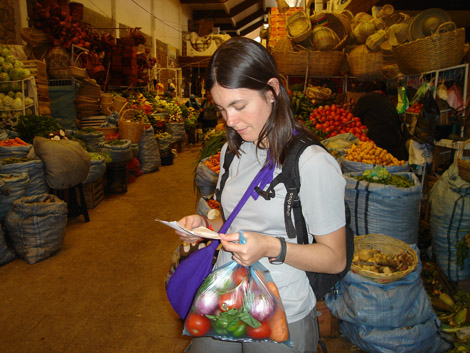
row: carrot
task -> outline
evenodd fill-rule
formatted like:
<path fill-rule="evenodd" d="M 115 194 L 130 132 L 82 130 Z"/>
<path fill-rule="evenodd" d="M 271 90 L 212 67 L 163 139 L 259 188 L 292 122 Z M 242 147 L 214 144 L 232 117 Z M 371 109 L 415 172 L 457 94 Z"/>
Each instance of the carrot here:
<path fill-rule="evenodd" d="M 289 339 L 289 332 L 288 327 L 287 320 L 282 303 L 280 297 L 278 289 L 274 282 L 270 281 L 266 283 L 268 290 L 277 298 L 277 303 L 275 311 L 272 317 L 267 321 L 271 329 L 270 339 L 277 342 L 283 342 Z"/>
<path fill-rule="evenodd" d="M 15 139 L 14 139 L 18 144 L 27 146 L 28 144 L 20 138 L 19 137 L 15 137 Z"/>

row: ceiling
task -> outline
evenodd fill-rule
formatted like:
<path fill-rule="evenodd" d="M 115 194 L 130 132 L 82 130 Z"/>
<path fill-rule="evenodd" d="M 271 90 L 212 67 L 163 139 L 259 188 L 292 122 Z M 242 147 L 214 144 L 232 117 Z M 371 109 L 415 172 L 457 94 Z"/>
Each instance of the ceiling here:
<path fill-rule="evenodd" d="M 271 7 L 277 7 L 276 0 L 180 0 L 180 3 L 189 7 L 193 12 L 192 21 L 198 28 L 209 27 L 209 31 L 213 27 L 218 27 L 221 31 L 234 36 L 238 35 L 245 36 L 256 31 L 265 24 L 268 24 L 268 15 Z M 446 1 L 438 0 L 351 0 L 347 7 L 355 14 L 360 11 L 369 12 L 373 5 L 381 6 L 385 4 L 392 4 L 396 10 L 407 12 L 413 15 L 423 10 L 435 7 L 440 8 L 449 12 L 452 18 L 456 16 L 465 22 L 457 24 L 466 27 L 470 27 L 470 1 L 466 0 L 450 0 Z M 290 6 L 305 6 L 305 4 L 313 4 L 314 0 L 286 0 Z"/>

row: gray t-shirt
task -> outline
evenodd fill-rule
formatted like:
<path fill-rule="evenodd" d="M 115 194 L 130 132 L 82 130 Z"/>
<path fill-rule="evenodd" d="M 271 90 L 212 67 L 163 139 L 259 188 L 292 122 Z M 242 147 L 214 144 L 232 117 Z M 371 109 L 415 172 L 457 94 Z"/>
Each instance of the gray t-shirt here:
<path fill-rule="evenodd" d="M 302 203 L 302 208 L 310 238 L 314 235 L 320 236 L 333 232 L 345 225 L 344 204 L 344 198 L 345 180 L 338 164 L 334 158 L 319 146 L 309 146 L 302 154 L 299 161 L 301 187 L 299 195 Z M 296 239 L 288 239 L 284 222 L 284 201 L 286 193 L 284 184 L 280 183 L 275 188 L 275 198 L 268 201 L 260 197 L 256 200 L 250 197 L 226 233 L 234 233 L 240 230 L 278 237 L 283 237 L 290 242 L 296 242 Z M 259 260 L 270 272 L 279 290 L 289 323 L 300 320 L 310 313 L 317 302 L 304 271 L 286 264 L 276 265 L 271 265 L 266 257 Z M 267 150 L 256 150 L 255 144 L 244 142 L 241 147 L 241 158 L 235 157 L 230 166 L 229 174 L 222 195 L 222 203 L 225 216 L 228 217 L 243 195 L 249 185 L 261 168 L 266 158 Z M 232 260 L 231 254 L 221 250 L 217 259 L 216 268 Z M 224 174 L 223 161 L 227 145 L 222 148 L 220 176 Z M 277 167 L 274 172 L 274 177 L 282 171 Z"/>

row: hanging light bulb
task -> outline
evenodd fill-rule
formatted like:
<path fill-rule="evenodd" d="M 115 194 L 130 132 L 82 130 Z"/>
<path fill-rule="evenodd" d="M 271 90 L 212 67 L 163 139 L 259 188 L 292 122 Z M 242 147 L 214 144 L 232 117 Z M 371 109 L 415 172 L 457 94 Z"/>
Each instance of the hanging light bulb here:
<path fill-rule="evenodd" d="M 284 13 L 288 11 L 289 7 L 288 2 L 287 4 L 286 0 L 276 0 L 277 5 L 279 13 Z"/>

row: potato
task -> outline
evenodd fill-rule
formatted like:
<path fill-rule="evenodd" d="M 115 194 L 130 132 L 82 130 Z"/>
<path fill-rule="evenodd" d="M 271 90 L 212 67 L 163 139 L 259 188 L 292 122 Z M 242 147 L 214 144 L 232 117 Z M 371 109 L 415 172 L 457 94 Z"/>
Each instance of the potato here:
<path fill-rule="evenodd" d="M 361 249 L 358 254 L 359 254 L 359 259 L 362 261 L 367 261 L 370 257 L 369 250 L 365 249 Z"/>

